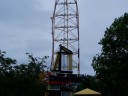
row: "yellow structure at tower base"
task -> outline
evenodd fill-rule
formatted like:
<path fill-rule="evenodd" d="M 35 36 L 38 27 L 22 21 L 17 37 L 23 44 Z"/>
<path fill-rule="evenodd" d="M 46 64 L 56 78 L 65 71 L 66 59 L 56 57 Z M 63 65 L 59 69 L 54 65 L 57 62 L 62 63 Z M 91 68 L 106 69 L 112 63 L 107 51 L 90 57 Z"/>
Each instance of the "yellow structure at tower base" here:
<path fill-rule="evenodd" d="M 75 93 L 74 95 L 77 96 L 101 96 L 101 93 L 95 91 L 88 88 L 85 89 Z"/>

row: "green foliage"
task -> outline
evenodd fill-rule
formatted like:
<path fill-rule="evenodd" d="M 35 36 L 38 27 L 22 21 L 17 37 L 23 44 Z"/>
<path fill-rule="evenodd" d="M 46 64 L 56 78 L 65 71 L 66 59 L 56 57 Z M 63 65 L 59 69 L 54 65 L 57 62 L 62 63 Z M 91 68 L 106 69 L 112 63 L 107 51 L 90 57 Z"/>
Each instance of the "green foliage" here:
<path fill-rule="evenodd" d="M 77 91 L 80 91 L 86 88 L 89 88 L 94 90 L 99 91 L 99 82 L 96 78 L 95 76 L 85 75 L 80 75 L 80 77 L 79 77 L 81 81 L 77 89 Z"/>
<path fill-rule="evenodd" d="M 5 75 L 12 71 L 13 70 L 11 65 L 14 64 L 16 64 L 16 60 L 14 59 L 10 59 L 12 58 L 5 57 L 6 52 L 2 51 L 0 51 L 0 75 Z"/>
<path fill-rule="evenodd" d="M 38 81 L 40 80 L 39 75 L 40 73 L 44 73 L 45 72 L 44 68 L 47 67 L 44 65 L 45 61 L 48 57 L 46 56 L 42 58 L 38 58 L 28 53 L 27 53 L 29 61 L 29 63 L 27 64 L 16 64 L 16 61 L 17 60 L 6 57 L 5 56 L 6 52 L 4 52 L 0 51 L 0 96 L 43 96 L 46 89 L 46 84 L 47 83 Z M 17 65 L 12 65 L 15 64 Z"/>
<path fill-rule="evenodd" d="M 92 67 L 93 65 L 94 70 L 96 71 L 96 75 L 99 80 L 100 81 L 102 86 L 101 90 L 104 96 L 127 96 L 128 94 L 127 92 L 128 88 L 128 80 L 127 76 L 128 70 L 128 34 L 128 13 L 125 13 L 124 15 L 114 21 L 112 25 L 108 28 L 106 29 L 105 34 L 101 41 L 100 40 L 99 44 L 102 45 L 102 50 L 101 54 L 99 54 L 93 58 Z"/>

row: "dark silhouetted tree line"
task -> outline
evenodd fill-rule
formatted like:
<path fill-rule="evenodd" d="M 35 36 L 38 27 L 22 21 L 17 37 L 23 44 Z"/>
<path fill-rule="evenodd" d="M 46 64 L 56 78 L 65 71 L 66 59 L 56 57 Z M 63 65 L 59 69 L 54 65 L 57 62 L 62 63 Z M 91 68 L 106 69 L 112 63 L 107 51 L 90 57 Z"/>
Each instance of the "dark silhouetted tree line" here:
<path fill-rule="evenodd" d="M 43 64 L 45 63 L 45 59 L 47 59 L 47 56 L 46 56 L 43 58 L 37 58 L 33 57 L 33 55 L 27 53 L 29 61 L 28 64 L 17 64 L 16 60 L 11 58 L 5 57 L 6 52 L 4 52 L 0 51 L 0 96 L 43 96 L 46 89 L 46 83 L 42 81 L 39 80 L 44 78 L 40 78 L 40 74 L 43 74 L 45 72 L 44 67 L 47 67 Z"/>
<path fill-rule="evenodd" d="M 114 21 L 110 27 L 106 29 L 104 36 L 100 41 L 99 44 L 103 46 L 102 47 L 101 54 L 98 54 L 94 57 L 92 65 L 94 69 L 96 72 L 96 78 L 100 81 L 101 85 L 101 87 L 100 89 L 103 95 L 104 96 L 128 96 L 128 13 L 125 13 L 124 15 L 114 20 Z"/>
<path fill-rule="evenodd" d="M 79 77 L 81 81 L 78 87 L 77 86 L 77 91 L 84 90 L 82 89 L 89 88 L 97 91 L 101 91 L 98 89 L 100 89 L 99 82 L 96 78 L 95 76 L 87 75 L 80 75 L 80 77 Z"/>

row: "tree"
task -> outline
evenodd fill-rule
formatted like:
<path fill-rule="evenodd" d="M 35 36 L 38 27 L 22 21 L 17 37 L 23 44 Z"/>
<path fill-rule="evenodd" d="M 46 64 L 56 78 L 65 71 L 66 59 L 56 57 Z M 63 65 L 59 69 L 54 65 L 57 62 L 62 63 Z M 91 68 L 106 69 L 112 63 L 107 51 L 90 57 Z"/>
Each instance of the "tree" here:
<path fill-rule="evenodd" d="M 42 58 L 35 57 L 31 54 L 27 54 L 28 56 L 29 62 L 26 64 L 16 64 L 16 60 L 14 59 L 8 58 L 10 57 L 5 57 L 6 52 L 0 51 L 0 96 L 43 96 L 46 89 L 46 83 L 44 82 L 40 82 L 40 78 L 41 80 L 44 79 L 39 77 L 40 73 L 44 73 L 45 72 L 44 68 L 47 67 L 44 65 L 45 61 L 48 57 L 49 56 L 45 56 Z M 15 64 L 17 65 L 12 65 Z"/>
<path fill-rule="evenodd" d="M 14 95 L 19 96 L 43 96 L 45 91 L 46 91 L 46 83 L 44 82 L 40 82 L 40 76 L 39 78 L 40 73 L 44 73 L 45 72 L 44 68 L 47 66 L 44 65 L 45 61 L 48 57 L 49 56 L 44 56 L 43 58 L 35 57 L 31 54 L 29 53 L 27 53 L 29 61 L 28 64 L 22 64 L 15 66 L 15 77 L 16 75 L 15 80 L 16 80 L 14 84 L 16 89 L 16 90 L 12 92 L 17 94 Z M 41 79 L 43 79 L 42 77 Z"/>
<path fill-rule="evenodd" d="M 5 57 L 6 52 L 5 51 L 1 51 L 0 49 L 0 75 L 7 75 L 10 71 L 14 70 L 12 68 L 12 64 L 16 64 L 16 60 L 14 59 L 8 58 L 10 57 Z"/>
<path fill-rule="evenodd" d="M 8 90 L 12 89 L 11 88 L 11 86 L 10 86 L 12 81 L 14 80 L 12 79 L 11 81 L 10 78 L 13 78 L 14 75 L 14 73 L 13 66 L 11 65 L 16 64 L 16 60 L 14 59 L 8 58 L 10 57 L 5 57 L 6 52 L 4 51 L 0 51 L 0 95 L 4 96 L 2 95 L 5 94 L 3 95 L 6 96 L 6 94 L 10 94 L 12 92 Z"/>
<path fill-rule="evenodd" d="M 125 13 L 124 15 L 114 20 L 114 21 L 110 27 L 106 29 L 104 36 L 100 41 L 99 44 L 103 46 L 102 47 L 101 54 L 97 54 L 93 59 L 92 65 L 95 71 L 96 71 L 96 75 L 97 77 L 100 81 L 102 85 L 102 86 L 101 90 L 104 95 L 105 96 L 128 96 L 128 92 L 127 94 L 128 88 L 128 80 L 127 76 L 128 72 L 128 13 Z"/>
<path fill-rule="evenodd" d="M 80 82 L 79 86 L 78 86 L 76 91 L 78 91 L 82 90 L 86 88 L 89 88 L 94 90 L 99 91 L 98 89 L 100 88 L 98 88 L 99 86 L 98 87 L 99 83 L 95 76 L 85 75 L 80 75 L 79 77 L 81 82 Z"/>

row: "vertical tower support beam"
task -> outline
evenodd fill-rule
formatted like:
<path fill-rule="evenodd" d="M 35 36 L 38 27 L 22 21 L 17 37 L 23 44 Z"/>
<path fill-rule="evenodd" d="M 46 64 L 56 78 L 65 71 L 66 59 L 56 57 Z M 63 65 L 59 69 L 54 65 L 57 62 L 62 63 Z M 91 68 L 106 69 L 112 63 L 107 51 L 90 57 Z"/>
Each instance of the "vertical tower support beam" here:
<path fill-rule="evenodd" d="M 79 14 L 78 9 L 77 0 L 55 0 L 55 3 L 53 15 L 51 19 L 52 19 L 52 56 L 51 69 L 53 69 L 55 61 L 56 53 L 57 53 L 57 49 L 60 44 L 66 48 L 72 51 L 73 52 L 72 61 L 72 65 L 69 64 L 69 60 L 71 60 L 72 59 L 67 56 L 61 57 L 62 61 L 63 61 L 61 66 L 62 68 L 62 70 L 68 71 L 68 69 L 72 69 L 73 71 L 78 73 L 79 75 L 80 73 L 80 59 L 79 38 Z"/>

